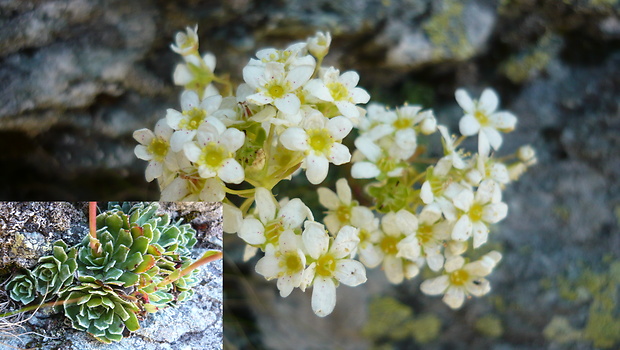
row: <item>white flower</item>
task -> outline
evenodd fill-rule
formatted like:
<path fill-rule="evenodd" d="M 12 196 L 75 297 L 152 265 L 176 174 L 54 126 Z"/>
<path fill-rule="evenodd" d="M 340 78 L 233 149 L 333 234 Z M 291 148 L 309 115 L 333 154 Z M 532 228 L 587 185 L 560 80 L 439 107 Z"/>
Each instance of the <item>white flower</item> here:
<path fill-rule="evenodd" d="M 243 70 L 243 76 L 246 83 L 255 90 L 255 93 L 247 97 L 248 102 L 261 106 L 261 105 L 272 104 L 281 111 L 286 114 L 294 114 L 298 113 L 301 103 L 295 91 L 308 81 L 314 71 L 314 65 L 301 65 L 293 67 L 287 71 L 283 63 L 275 62 L 267 62 L 265 66 L 247 65 Z"/>
<path fill-rule="evenodd" d="M 377 266 L 382 262 L 383 256 L 378 245 L 383 234 L 380 230 L 379 226 L 380 222 L 369 208 L 362 206 L 356 206 L 351 208 L 351 226 L 355 227 L 359 229 L 358 236 L 360 240 L 356 250 L 352 255 L 358 254 L 361 262 L 369 268 L 373 268 Z"/>
<path fill-rule="evenodd" d="M 427 263 L 430 269 L 434 271 L 439 271 L 443 266 L 444 260 L 444 256 L 442 252 L 443 245 L 450 237 L 450 224 L 444 220 L 440 220 L 442 213 L 441 208 L 436 204 L 431 204 L 425 207 L 419 215 L 418 226 L 416 237 L 422 249 L 421 255 L 425 257 Z"/>
<path fill-rule="evenodd" d="M 179 54 L 184 56 L 192 53 L 198 51 L 198 44 L 197 25 L 193 27 L 195 28 L 187 27 L 185 32 L 178 32 L 175 37 L 175 44 L 171 44 L 171 49 L 175 52 Z"/>
<path fill-rule="evenodd" d="M 268 280 L 278 278 L 277 285 L 282 297 L 286 297 L 291 293 L 293 289 L 300 286 L 306 264 L 306 258 L 302 248 L 301 236 L 297 235 L 291 230 L 285 230 L 279 237 L 278 249 L 272 244 L 267 245 L 265 251 L 265 256 L 258 261 L 255 268 L 258 273 L 264 276 Z"/>
<path fill-rule="evenodd" d="M 218 109 L 222 100 L 222 96 L 218 95 L 208 97 L 201 101 L 196 93 L 192 91 L 186 90 L 181 94 L 181 99 L 182 113 L 173 109 L 168 109 L 166 117 L 169 126 L 175 131 L 170 140 L 171 149 L 176 152 L 181 150 L 187 142 L 191 142 L 200 126 L 204 123 L 206 119 Z"/>
<path fill-rule="evenodd" d="M 442 136 L 442 142 L 444 150 L 444 156 L 450 160 L 453 167 L 457 169 L 463 169 L 466 165 L 462 158 L 462 155 L 455 148 L 454 143 L 454 139 L 450 136 L 448 131 L 446 127 L 442 125 L 437 126 L 437 128 L 440 132 Z"/>
<path fill-rule="evenodd" d="M 327 214 L 323 220 L 329 232 L 335 234 L 341 227 L 351 223 L 351 212 L 354 207 L 358 205 L 357 201 L 352 200 L 351 190 L 345 178 L 341 178 L 336 183 L 337 194 L 330 189 L 323 187 L 318 188 L 319 201 L 323 207 L 328 209 Z"/>
<path fill-rule="evenodd" d="M 502 145 L 502 137 L 499 131 L 505 132 L 509 132 L 513 130 L 516 124 L 517 119 L 514 115 L 508 112 L 496 112 L 499 102 L 497 94 L 491 89 L 484 90 L 479 101 L 473 101 L 464 89 L 458 89 L 455 94 L 456 99 L 458 103 L 465 112 L 459 123 L 460 131 L 462 135 L 469 136 L 479 134 L 479 153 L 486 153 L 489 145 L 496 150 Z"/>
<path fill-rule="evenodd" d="M 351 174 L 353 178 L 377 178 L 382 175 L 389 177 L 400 177 L 405 169 L 404 164 L 393 159 L 379 146 L 373 142 L 371 137 L 366 134 L 356 138 L 354 143 L 357 148 L 356 152 L 362 154 L 366 160 L 359 160 L 354 163 L 351 170 Z"/>
<path fill-rule="evenodd" d="M 267 244 L 278 244 L 280 235 L 286 230 L 295 230 L 300 229 L 303 222 L 308 218 L 313 218 L 310 210 L 300 199 L 296 198 L 289 201 L 285 204 L 281 206 L 275 200 L 271 191 L 261 187 L 256 188 L 255 196 L 256 210 L 255 215 L 248 215 L 241 224 L 238 233 L 239 237 L 249 244 L 260 246 Z"/>
<path fill-rule="evenodd" d="M 323 101 L 334 103 L 341 114 L 355 122 L 360 117 L 360 113 L 355 104 L 366 103 L 370 100 L 370 96 L 364 89 L 356 87 L 359 81 L 359 75 L 354 71 L 350 71 L 346 72 L 341 75 L 338 69 L 331 67 L 322 72 L 321 79 L 315 79 L 308 82 L 304 88 L 310 92 L 310 94 Z"/>
<path fill-rule="evenodd" d="M 493 224 L 498 222 L 506 217 L 508 208 L 506 203 L 500 202 L 502 192 L 498 193 L 499 188 L 493 180 L 486 180 L 481 183 L 476 192 L 475 197 L 472 191 L 466 190 L 459 193 L 453 200 L 455 206 L 462 211 L 462 213 L 453 228 L 451 238 L 460 241 L 465 241 L 473 234 L 473 247 L 476 248 L 485 243 L 487 240 L 489 230 L 486 224 Z"/>
<path fill-rule="evenodd" d="M 173 131 L 166 123 L 163 118 L 156 123 L 154 133 L 150 130 L 145 128 L 134 131 L 133 136 L 140 144 L 135 147 L 134 152 L 136 156 L 140 159 L 149 161 L 145 174 L 146 179 L 149 183 L 154 179 L 163 175 L 164 171 L 164 164 L 170 165 L 175 162 L 176 155 L 170 149 L 170 145 L 169 141 Z"/>
<path fill-rule="evenodd" d="M 366 282 L 366 272 L 363 264 L 358 261 L 346 258 L 355 249 L 358 242 L 357 229 L 350 226 L 344 226 L 338 233 L 334 241 L 330 243 L 330 239 L 322 224 L 314 222 L 307 222 L 302 237 L 304 245 L 309 256 L 315 261 L 310 264 L 304 273 L 304 280 L 301 286 L 303 291 L 307 285 L 313 284 L 312 309 L 318 316 L 323 317 L 329 315 L 334 309 L 336 302 L 336 284 L 334 280 L 349 286 L 356 286 Z"/>
<path fill-rule="evenodd" d="M 209 117 L 206 122 L 200 128 L 197 134 L 197 141 L 185 143 L 184 147 L 184 151 L 188 159 L 197 165 L 199 174 L 203 178 L 207 179 L 217 177 L 228 183 L 241 183 L 244 179 L 244 169 L 234 158 L 235 152 L 243 145 L 245 136 L 243 132 L 233 128 L 226 128 L 219 120 L 213 117 Z"/>
<path fill-rule="evenodd" d="M 517 152 L 517 156 L 519 160 L 525 164 L 527 166 L 531 166 L 536 164 L 537 162 L 536 152 L 534 148 L 530 145 L 526 145 L 521 147 L 520 147 Z"/>
<path fill-rule="evenodd" d="M 216 57 L 211 53 L 206 53 L 201 57 L 197 55 L 192 55 L 184 56 L 185 64 L 181 63 L 176 66 L 173 75 L 173 81 L 175 85 L 183 86 L 188 90 L 194 90 L 202 93 L 201 96 L 206 97 L 219 94 L 217 90 L 211 82 L 214 80 L 214 72 L 216 64 Z M 205 89 L 202 91 L 199 89 Z"/>
<path fill-rule="evenodd" d="M 331 42 L 331 36 L 329 32 L 325 33 L 321 32 L 317 32 L 314 37 L 307 38 L 307 48 L 310 53 L 316 57 L 320 59 L 326 56 L 328 52 Z"/>
<path fill-rule="evenodd" d="M 340 165 L 350 161 L 351 156 L 347 147 L 341 143 L 342 139 L 348 135 L 352 128 L 352 124 L 347 118 L 340 116 L 329 119 L 325 117 L 319 112 L 315 110 L 315 113 L 308 115 L 304 124 L 304 129 L 297 127 L 292 127 L 287 129 L 281 134 L 280 139 L 283 146 L 289 150 L 305 152 L 304 164 L 306 169 L 306 175 L 309 181 L 313 184 L 319 184 L 326 178 L 330 162 L 336 165 Z"/>
<path fill-rule="evenodd" d="M 490 283 L 484 277 L 490 274 L 501 258 L 501 254 L 495 251 L 492 251 L 484 256 L 479 260 L 468 264 L 464 264 L 464 259 L 460 256 L 454 256 L 449 258 L 445 263 L 444 268 L 446 273 L 438 277 L 424 281 L 420 287 L 425 294 L 432 295 L 444 294 L 443 301 L 449 306 L 454 309 L 460 308 L 462 305 L 466 296 L 471 294 L 478 297 L 487 294 L 490 290 Z"/>
<path fill-rule="evenodd" d="M 376 245 L 380 247 L 383 264 L 382 266 L 387 278 L 390 283 L 397 284 L 402 282 L 404 278 L 410 278 L 415 277 L 419 271 L 419 266 L 411 260 L 418 259 L 420 252 L 420 247 L 414 233 L 417 229 L 418 225 L 417 218 L 411 213 L 405 210 L 401 210 L 397 213 L 391 212 L 385 215 L 381 221 L 381 226 L 383 234 Z"/>

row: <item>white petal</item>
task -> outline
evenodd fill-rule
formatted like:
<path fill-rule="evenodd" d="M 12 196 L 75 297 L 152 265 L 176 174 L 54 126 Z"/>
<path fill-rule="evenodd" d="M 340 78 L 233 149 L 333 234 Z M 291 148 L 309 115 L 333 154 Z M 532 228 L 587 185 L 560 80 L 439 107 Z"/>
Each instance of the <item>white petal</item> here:
<path fill-rule="evenodd" d="M 497 95 L 492 89 L 486 88 L 483 92 L 478 103 L 478 108 L 485 112 L 485 114 L 490 115 L 496 110 L 499 104 L 499 100 Z"/>
<path fill-rule="evenodd" d="M 336 140 L 341 140 L 347 136 L 351 131 L 353 126 L 351 122 L 348 118 L 342 116 L 338 116 L 330 119 L 327 123 L 327 128 L 331 136 Z"/>
<path fill-rule="evenodd" d="M 338 209 L 341 203 L 341 200 L 338 195 L 329 189 L 324 187 L 321 187 L 317 189 L 320 204 L 324 207 L 328 209 L 333 210 Z"/>
<path fill-rule="evenodd" d="M 308 142 L 308 138 L 307 134 L 303 129 L 296 127 L 286 129 L 281 135 L 280 140 L 284 147 L 290 150 L 297 151 L 304 151 L 309 148 Z"/>
<path fill-rule="evenodd" d="M 180 178 L 182 177 L 178 177 L 175 179 L 162 190 L 161 195 L 161 201 L 179 201 L 189 194 L 189 191 L 187 187 L 187 180 Z"/>
<path fill-rule="evenodd" d="M 354 163 L 351 169 L 351 176 L 356 179 L 373 178 L 377 177 L 381 172 L 378 167 L 374 164 L 369 162 L 358 162 Z"/>
<path fill-rule="evenodd" d="M 336 188 L 338 196 L 342 202 L 346 205 L 350 205 L 351 204 L 352 196 L 351 189 L 348 184 L 347 180 L 344 178 L 340 178 L 336 183 Z"/>
<path fill-rule="evenodd" d="M 418 218 L 412 213 L 404 209 L 398 211 L 396 218 L 396 223 L 398 226 L 400 231 L 408 235 L 412 234 L 417 231 L 418 227 Z"/>
<path fill-rule="evenodd" d="M 289 229 L 295 229 L 300 227 L 305 219 L 312 217 L 310 210 L 299 198 L 294 198 L 281 208 L 278 215 L 281 219 L 285 228 Z"/>
<path fill-rule="evenodd" d="M 501 147 L 502 141 L 503 139 L 501 135 L 497 130 L 492 127 L 486 127 L 482 128 L 482 130 L 487 137 L 490 144 L 493 148 L 493 149 L 497 150 Z"/>
<path fill-rule="evenodd" d="M 420 256 L 421 251 L 419 241 L 415 235 L 411 235 L 400 241 L 397 245 L 398 251 L 396 257 L 404 258 L 413 261 L 417 260 Z"/>
<path fill-rule="evenodd" d="M 348 101 L 336 101 L 334 103 L 342 115 L 348 118 L 353 119 L 359 118 L 360 114 L 359 111 L 356 106 L 352 103 Z"/>
<path fill-rule="evenodd" d="M 147 182 L 151 182 L 152 180 L 161 176 L 162 176 L 163 172 L 163 164 L 160 162 L 154 161 L 150 161 L 146 169 L 145 175 Z"/>
<path fill-rule="evenodd" d="M 510 131 L 514 129 L 516 124 L 517 120 L 516 116 L 509 112 L 499 112 L 490 116 L 491 123 L 494 127 L 503 131 Z"/>
<path fill-rule="evenodd" d="M 226 147 L 228 151 L 232 152 L 236 152 L 240 148 L 243 146 L 245 139 L 245 134 L 239 130 L 234 128 L 230 128 L 225 130 L 219 138 L 222 143 Z"/>
<path fill-rule="evenodd" d="M 386 276 L 389 282 L 393 284 L 400 284 L 404 279 L 403 266 L 402 259 L 394 256 L 387 255 L 384 260 L 383 267 L 385 271 Z"/>
<path fill-rule="evenodd" d="M 146 128 L 144 128 L 134 131 L 133 136 L 136 141 L 143 145 L 149 145 L 155 136 L 155 134 L 150 130 Z"/>
<path fill-rule="evenodd" d="M 319 257 L 327 252 L 329 244 L 329 237 L 321 224 L 314 222 L 306 222 L 304 230 L 302 234 L 302 239 L 307 252 L 313 259 L 318 259 Z"/>
<path fill-rule="evenodd" d="M 206 66 L 208 67 L 211 72 L 213 72 L 216 66 L 216 58 L 214 54 L 210 53 L 205 53 L 202 58 Z"/>
<path fill-rule="evenodd" d="M 343 73 L 342 74 L 338 79 L 338 81 L 344 85 L 346 87 L 350 89 L 354 87 L 358 84 L 359 80 L 359 75 L 357 72 L 353 71 L 348 71 Z"/>
<path fill-rule="evenodd" d="M 190 90 L 185 90 L 181 95 L 181 102 L 182 110 L 184 111 L 188 111 L 196 107 L 199 107 L 200 103 L 199 97 L 198 96 L 195 92 Z"/>
<path fill-rule="evenodd" d="M 330 251 L 336 259 L 340 259 L 347 256 L 352 254 L 355 250 L 360 240 L 358 236 L 359 229 L 348 225 L 341 228 L 337 234 Z"/>
<path fill-rule="evenodd" d="M 233 158 L 230 158 L 225 160 L 223 164 L 218 171 L 218 175 L 224 182 L 238 184 L 243 182 L 245 176 L 243 167 Z"/>
<path fill-rule="evenodd" d="M 311 304 L 312 308 L 316 315 L 320 317 L 324 317 L 330 314 L 333 310 L 335 306 L 336 302 L 336 287 L 332 279 L 328 278 L 316 277 L 314 281 L 313 291 Z"/>
<path fill-rule="evenodd" d="M 184 64 L 178 64 L 175 69 L 173 75 L 173 80 L 175 85 L 178 85 L 183 86 L 191 82 L 194 78 L 187 66 Z"/>
<path fill-rule="evenodd" d="M 351 98 L 354 104 L 363 104 L 367 103 L 370 99 L 370 96 L 367 91 L 361 88 L 354 88 L 349 91 L 349 93 Z"/>
<path fill-rule="evenodd" d="M 359 136 L 354 143 L 357 149 L 368 159 L 373 162 L 376 162 L 382 156 L 383 152 L 381 148 L 377 145 L 369 138 L 365 136 Z"/>
<path fill-rule="evenodd" d="M 257 219 L 251 217 L 244 219 L 239 230 L 238 234 L 240 238 L 241 238 L 249 244 L 258 245 L 263 244 L 265 241 L 264 231 L 265 229 L 262 223 Z"/>
<path fill-rule="evenodd" d="M 432 191 L 432 188 L 429 181 L 425 181 L 422 185 L 420 193 L 420 197 L 425 204 L 429 204 L 433 202 L 434 198 L 434 195 Z"/>
<path fill-rule="evenodd" d="M 508 208 L 507 203 L 501 202 L 499 203 L 493 203 L 488 205 L 483 208 L 482 219 L 486 222 L 494 224 L 504 219 L 507 215 Z"/>
<path fill-rule="evenodd" d="M 487 241 L 488 237 L 488 233 L 489 231 L 486 225 L 482 222 L 474 222 L 472 226 L 473 236 L 473 248 L 475 249 L 479 247 Z"/>
<path fill-rule="evenodd" d="M 306 177 L 310 183 L 316 185 L 322 182 L 327 176 L 329 167 L 329 163 L 327 159 L 323 156 L 318 156 L 311 154 L 305 158 L 306 164 Z"/>
<path fill-rule="evenodd" d="M 200 194 L 200 200 L 208 202 L 219 202 L 223 200 L 225 196 L 225 192 L 221 180 L 214 178 L 215 174 L 214 173 L 211 177 L 206 180 L 203 189 Z"/>
<path fill-rule="evenodd" d="M 382 255 L 380 253 L 379 249 L 371 244 L 364 244 L 360 246 L 358 251 L 360 259 L 364 265 L 365 265 L 369 268 L 373 268 L 377 266 L 381 263 L 382 259 Z"/>
<path fill-rule="evenodd" d="M 335 165 L 339 165 L 347 163 L 350 161 L 351 157 L 348 147 L 340 143 L 335 142 L 331 145 L 329 155 L 329 161 Z"/>
<path fill-rule="evenodd" d="M 323 101 L 332 102 L 333 98 L 329 90 L 325 85 L 323 81 L 319 79 L 313 79 L 307 83 L 303 88 L 308 91 L 311 95 Z"/>
<path fill-rule="evenodd" d="M 190 161 L 195 162 L 199 159 L 200 156 L 202 151 L 201 150 L 195 143 L 191 142 L 189 143 L 185 143 L 183 147 L 183 152 L 184 150 L 185 155 Z"/>
<path fill-rule="evenodd" d="M 478 133 L 480 129 L 480 124 L 476 118 L 472 114 L 467 114 L 460 119 L 459 124 L 459 129 L 461 134 L 465 136 L 470 136 L 474 135 Z"/>
<path fill-rule="evenodd" d="M 277 206 L 276 200 L 271 192 L 265 188 L 261 187 L 257 187 L 255 191 L 255 205 L 260 221 L 266 224 L 267 223 L 275 218 L 276 214 Z"/>
<path fill-rule="evenodd" d="M 464 241 L 468 239 L 471 235 L 472 227 L 472 223 L 468 215 L 462 215 L 456 223 L 453 228 L 451 237 L 455 240 L 460 241 Z"/>
<path fill-rule="evenodd" d="M 458 89 L 455 93 L 455 97 L 459 105 L 466 113 L 467 114 L 473 113 L 475 106 L 473 101 L 466 91 L 463 89 Z"/>
<path fill-rule="evenodd" d="M 229 233 L 237 233 L 241 225 L 243 219 L 243 215 L 240 209 L 234 206 L 227 203 L 222 203 L 223 213 L 223 226 L 224 232 Z"/>
<path fill-rule="evenodd" d="M 262 275 L 268 280 L 276 278 L 281 269 L 280 270 L 279 264 L 279 260 L 273 256 L 268 256 L 266 255 L 257 262 L 255 267 L 255 271 L 261 275 Z"/>
<path fill-rule="evenodd" d="M 173 152 L 178 152 L 183 149 L 185 144 L 192 141 L 197 132 L 196 130 L 178 130 L 173 133 L 170 139 L 170 147 Z"/>
<path fill-rule="evenodd" d="M 472 205 L 474 200 L 474 195 L 472 191 L 468 189 L 464 189 L 454 197 L 453 202 L 455 206 L 459 209 L 463 211 L 468 212 Z"/>
<path fill-rule="evenodd" d="M 256 105 L 260 106 L 273 103 L 273 98 L 267 96 L 263 93 L 256 93 L 251 95 L 247 96 L 247 101 Z"/>
<path fill-rule="evenodd" d="M 201 102 L 200 107 L 206 111 L 208 116 L 209 115 L 213 114 L 216 110 L 218 110 L 221 104 L 222 100 L 222 96 L 220 95 L 214 95 L 206 98 Z"/>
<path fill-rule="evenodd" d="M 488 138 L 488 134 L 484 132 L 480 132 L 478 136 L 478 152 L 480 155 L 487 156 L 489 153 L 491 149 L 490 143 Z"/>
<path fill-rule="evenodd" d="M 308 65 L 301 65 L 297 66 L 289 71 L 287 76 L 286 81 L 290 83 L 291 91 L 295 90 L 307 82 L 312 75 L 314 71 L 314 66 Z"/>
<path fill-rule="evenodd" d="M 147 147 L 143 145 L 137 145 L 134 149 L 134 154 L 135 154 L 137 158 L 148 161 L 154 158 L 152 154 L 148 152 Z"/>
<path fill-rule="evenodd" d="M 423 293 L 429 295 L 438 295 L 443 293 L 449 286 L 449 278 L 446 274 L 438 277 L 431 279 L 426 280 L 421 283 L 420 288 Z"/>
<path fill-rule="evenodd" d="M 428 265 L 430 269 L 434 271 L 438 271 L 443 267 L 444 261 L 444 256 L 440 252 L 431 254 L 428 251 L 427 254 L 426 260 Z"/>
<path fill-rule="evenodd" d="M 258 89 L 260 85 L 259 81 L 264 71 L 264 68 L 259 66 L 246 65 L 243 69 L 243 78 L 246 83 L 254 89 Z"/>
<path fill-rule="evenodd" d="M 442 300 L 449 306 L 454 309 L 457 309 L 461 307 L 463 303 L 465 298 L 465 294 L 463 290 L 460 288 L 449 288 L 444 296 Z"/>
<path fill-rule="evenodd" d="M 480 297 L 486 294 L 491 290 L 489 281 L 483 278 L 476 280 L 475 284 L 474 281 L 468 282 L 465 286 L 468 292 L 475 296 Z"/>
<path fill-rule="evenodd" d="M 450 273 L 462 268 L 465 262 L 464 258 L 461 256 L 452 256 L 448 257 L 445 263 L 444 268 L 446 272 Z"/>
<path fill-rule="evenodd" d="M 281 111 L 286 114 L 291 115 L 298 113 L 301 105 L 299 98 L 293 93 L 288 93 L 282 97 L 275 100 L 274 105 Z"/>
<path fill-rule="evenodd" d="M 335 271 L 335 278 L 340 282 L 346 285 L 354 287 L 366 282 L 366 271 L 363 264 L 358 261 L 350 259 L 344 259 L 342 260 L 338 260 L 337 265 Z"/>

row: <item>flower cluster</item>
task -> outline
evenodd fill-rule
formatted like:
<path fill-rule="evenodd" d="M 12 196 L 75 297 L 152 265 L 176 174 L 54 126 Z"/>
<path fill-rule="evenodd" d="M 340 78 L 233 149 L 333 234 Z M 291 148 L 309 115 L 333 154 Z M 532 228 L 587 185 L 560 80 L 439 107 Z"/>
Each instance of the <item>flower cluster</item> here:
<path fill-rule="evenodd" d="M 86 235 L 80 245 L 70 248 L 62 241 L 54 242 L 52 255 L 40 258 L 36 269 L 14 276 L 6 285 L 12 299 L 28 304 L 36 300 L 40 302 L 56 299 L 50 306 L 63 306 L 64 313 L 71 321 L 73 327 L 90 333 L 104 343 L 122 340 L 124 330 L 134 331 L 139 328 L 139 319 L 162 308 L 176 305 L 192 296 L 192 289 L 198 282 L 195 269 L 181 273 L 193 263 L 190 250 L 196 242 L 195 231 L 190 225 L 171 221 L 168 214 L 156 214 L 159 207 L 157 203 L 145 204 L 139 203 L 132 206 L 125 204 L 111 204 L 109 209 L 96 217 L 96 235 Z"/>
<path fill-rule="evenodd" d="M 168 110 L 166 117 L 157 123 L 154 132 L 143 128 L 133 135 L 140 143 L 134 151 L 138 157 L 149 161 L 146 173 L 147 181 L 158 179 L 163 199 L 224 201 L 224 231 L 236 234 L 247 243 L 245 260 L 261 253 L 255 270 L 267 279 L 276 279 L 281 296 L 286 297 L 295 289 L 312 288 L 312 309 L 319 316 L 330 315 L 336 304 L 336 288 L 340 283 L 354 287 L 366 281 L 366 269 L 381 266 L 391 284 L 416 277 L 425 265 L 437 276 L 422 283 L 422 291 L 427 294 L 445 294 L 444 301 L 452 307 L 460 307 L 466 295 L 480 296 L 490 291 L 486 277 L 502 257 L 497 251 L 471 263 L 465 256 L 471 240 L 474 249 L 486 243 L 492 226 L 506 217 L 508 207 L 502 200 L 502 189 L 537 161 L 533 149 L 525 145 L 513 157 L 494 158 L 502 143 L 502 134 L 515 129 L 516 117 L 509 112 L 497 111 L 499 100 L 493 89 L 486 89 L 479 100 L 474 100 L 463 90 L 456 91 L 456 100 L 465 112 L 459 124 L 461 137 L 455 139 L 444 125 L 439 125 L 432 111 L 407 105 L 392 110 L 375 103 L 363 107 L 370 99 L 369 93 L 358 86 L 359 76 L 355 71 L 340 72 L 337 68 L 321 65 L 331 43 L 330 33 L 321 33 L 283 49 L 268 48 L 258 51 L 243 69 L 243 83 L 232 93 L 231 85 L 214 74 L 215 58 L 212 54 L 198 55 L 197 27 L 178 34 L 173 50 L 182 55 L 185 63 L 178 66 L 174 75 L 175 83 L 186 87 L 180 98 L 182 111 Z M 372 179 L 365 189 L 375 202 L 372 207 L 362 206 L 354 199 L 346 179 L 337 180 L 336 192 L 324 187 L 318 189 L 320 203 L 328 209 L 323 223 L 317 221 L 301 198 L 277 200 L 273 193 L 274 185 L 303 171 L 310 184 L 319 185 L 327 178 L 329 163 L 341 165 L 352 161 L 351 176 L 358 179 Z M 437 135 L 443 143 L 443 155 L 437 159 L 424 158 L 419 140 Z M 478 151 L 472 154 L 461 148 L 464 138 L 478 136 Z M 342 142 L 354 128 L 359 130 L 353 154 Z"/>

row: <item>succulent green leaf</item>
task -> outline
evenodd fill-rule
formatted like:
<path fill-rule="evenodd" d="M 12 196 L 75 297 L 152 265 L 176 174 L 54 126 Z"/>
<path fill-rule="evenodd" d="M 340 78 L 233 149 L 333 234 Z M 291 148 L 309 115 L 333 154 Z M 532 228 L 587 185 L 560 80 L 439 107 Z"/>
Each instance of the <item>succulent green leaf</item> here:
<path fill-rule="evenodd" d="M 139 322 L 136 316 L 136 315 L 132 312 L 129 313 L 129 317 L 126 321 L 125 319 L 125 326 L 126 326 L 128 330 L 133 331 L 131 332 L 138 330 L 140 327 Z"/>
<path fill-rule="evenodd" d="M 175 226 L 170 226 L 163 231 L 159 240 L 157 243 L 163 247 L 167 247 L 179 241 L 178 240 L 178 239 L 180 232 L 179 228 Z"/>
<path fill-rule="evenodd" d="M 156 260 L 153 255 L 147 254 L 143 256 L 143 262 L 138 265 L 133 271 L 133 272 L 138 273 L 142 273 L 150 269 L 155 265 L 156 261 Z"/>
<path fill-rule="evenodd" d="M 139 253 L 140 252 L 135 252 L 130 255 L 128 259 L 124 262 L 123 266 L 125 266 L 127 270 L 132 271 L 140 264 L 141 264 L 144 259 L 143 258 L 143 254 Z"/>
<path fill-rule="evenodd" d="M 123 226 L 123 221 L 119 215 L 114 215 L 100 214 L 102 215 L 106 215 L 105 220 L 105 226 L 107 226 L 109 231 L 114 232 L 118 232 Z"/>
<path fill-rule="evenodd" d="M 147 253 L 158 257 L 162 255 L 164 251 L 165 251 L 163 247 L 162 247 L 157 244 L 150 244 L 147 250 Z"/>
<path fill-rule="evenodd" d="M 37 298 L 35 285 L 35 281 L 30 271 L 27 271 L 23 274 L 21 274 L 14 277 L 7 283 L 6 288 L 10 296 L 13 300 L 21 302 L 23 304 L 29 304 Z"/>
<path fill-rule="evenodd" d="M 122 229 L 118 231 L 114 231 L 118 236 L 117 240 L 116 241 L 116 245 L 118 246 L 122 245 L 127 247 L 131 247 L 133 243 L 133 238 L 129 230 Z"/>
<path fill-rule="evenodd" d="M 140 276 L 141 275 L 131 272 L 127 271 L 123 273 L 123 275 L 118 278 L 118 280 L 124 283 L 124 287 L 127 287 L 132 286 L 138 283 Z"/>
<path fill-rule="evenodd" d="M 112 259 L 118 262 L 124 262 L 127 258 L 128 254 L 130 250 L 127 246 L 123 245 L 118 246 L 117 244 L 116 250 L 113 255 Z"/>
<path fill-rule="evenodd" d="M 110 268 L 105 275 L 105 280 L 108 281 L 117 281 L 123 274 L 123 270 L 116 268 Z"/>
<path fill-rule="evenodd" d="M 102 299 L 100 298 L 92 298 L 87 302 L 87 306 L 90 307 L 94 307 L 98 306 L 102 304 Z"/>
<path fill-rule="evenodd" d="M 53 256 L 59 261 L 66 261 L 68 258 L 67 254 L 65 252 L 64 248 L 61 246 L 54 246 L 53 249 Z"/>

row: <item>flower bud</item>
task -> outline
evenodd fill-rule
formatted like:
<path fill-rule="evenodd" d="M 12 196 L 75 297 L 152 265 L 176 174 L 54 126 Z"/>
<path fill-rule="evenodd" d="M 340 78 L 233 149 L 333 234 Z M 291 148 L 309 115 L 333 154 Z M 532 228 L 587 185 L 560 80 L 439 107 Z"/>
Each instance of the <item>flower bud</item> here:
<path fill-rule="evenodd" d="M 325 33 L 317 32 L 315 36 L 308 39 L 307 46 L 308 50 L 311 54 L 319 59 L 321 59 L 327 55 L 331 41 L 331 36 L 329 32 Z"/>

